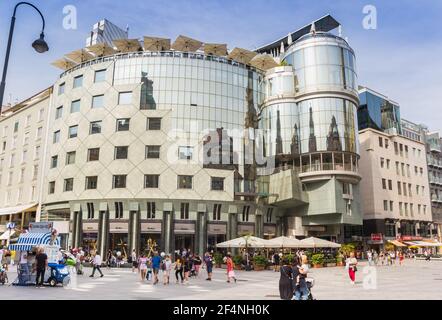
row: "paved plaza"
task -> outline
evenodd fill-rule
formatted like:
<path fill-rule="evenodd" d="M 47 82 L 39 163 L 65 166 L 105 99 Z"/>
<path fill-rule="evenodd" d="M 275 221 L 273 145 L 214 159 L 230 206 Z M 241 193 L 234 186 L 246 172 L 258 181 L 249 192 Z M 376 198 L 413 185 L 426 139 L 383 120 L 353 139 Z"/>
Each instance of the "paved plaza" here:
<path fill-rule="evenodd" d="M 54 288 L 47 287 L 39 289 L 32 287 L 0 286 L 0 299 L 71 299 L 168 299 L 185 300 L 204 299 L 217 300 L 222 299 L 245 300 L 279 299 L 278 285 L 279 281 L 279 274 L 272 271 L 253 272 L 237 271 L 238 283 L 226 283 L 225 270 L 215 269 L 213 282 L 205 281 L 205 272 L 197 279 L 193 278 L 188 285 L 175 284 L 174 278 L 169 286 L 163 286 L 161 282 L 154 287 L 150 282 L 141 283 L 137 273 L 132 273 L 130 269 L 102 269 L 105 275 L 102 279 L 97 276 L 93 279 L 89 277 L 91 269 L 85 268 L 85 275 L 76 277 L 69 288 L 58 287 Z M 343 267 L 312 269 L 310 274 L 315 280 L 315 285 L 312 291 L 315 298 L 319 300 L 336 299 L 340 300 L 375 299 L 383 300 L 394 299 L 420 299 L 424 300 L 437 299 L 442 299 L 442 261 L 406 261 L 404 266 L 379 266 L 375 270 L 377 289 L 364 289 L 363 280 L 364 267 L 366 263 L 362 262 L 359 266 L 356 285 L 352 286 Z M 10 282 L 15 278 L 15 273 L 12 269 L 9 273 Z"/>

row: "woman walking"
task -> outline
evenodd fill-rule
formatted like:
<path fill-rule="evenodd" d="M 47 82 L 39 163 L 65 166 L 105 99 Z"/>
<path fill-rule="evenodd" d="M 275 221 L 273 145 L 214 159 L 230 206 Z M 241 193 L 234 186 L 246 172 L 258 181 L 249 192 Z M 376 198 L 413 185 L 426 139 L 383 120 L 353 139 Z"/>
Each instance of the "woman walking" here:
<path fill-rule="evenodd" d="M 293 294 L 294 290 L 293 289 L 292 272 L 293 272 L 288 260 L 288 259 L 284 258 L 282 262 L 282 266 L 280 269 L 280 275 L 279 286 L 280 298 L 283 300 L 290 300 L 293 298 Z"/>
<path fill-rule="evenodd" d="M 307 255 L 302 255 L 301 259 L 295 259 L 295 264 L 292 270 L 292 278 L 294 289 L 295 287 L 294 294 L 294 300 L 308 300 L 310 292 L 307 286 L 306 278 L 309 270 Z"/>
<path fill-rule="evenodd" d="M 183 275 L 183 263 L 181 259 L 182 258 L 177 258 L 175 262 L 175 270 L 176 284 L 180 283 L 179 282 L 178 277 L 178 275 L 180 275 L 181 281 L 182 284 L 184 282 Z"/>
<path fill-rule="evenodd" d="M 146 254 L 142 254 L 140 257 L 138 262 L 139 270 L 141 278 L 141 282 L 144 282 L 144 279 L 146 279 L 147 268 L 147 264 L 148 260 L 145 255 Z"/>
<path fill-rule="evenodd" d="M 184 282 L 186 285 L 189 281 L 189 274 L 192 268 L 192 260 L 188 257 L 183 257 L 184 275 Z"/>
<path fill-rule="evenodd" d="M 346 268 L 348 268 L 348 271 L 352 286 L 353 285 L 355 285 L 355 276 L 357 269 L 357 265 L 358 263 L 356 258 L 354 252 L 352 252 L 351 251 L 350 256 L 346 261 Z"/>
<path fill-rule="evenodd" d="M 163 262 L 162 261 L 163 279 L 163 285 L 169 284 L 170 278 L 170 272 L 172 268 L 172 263 L 168 254 L 166 256 Z"/>
<path fill-rule="evenodd" d="M 135 248 L 132 252 L 131 256 L 132 264 L 132 272 L 135 272 L 135 269 L 138 268 L 137 256 L 136 253 Z"/>
<path fill-rule="evenodd" d="M 109 248 L 106 258 L 106 265 L 108 269 L 110 269 L 112 265 L 112 261 L 113 255 L 111 250 Z"/>
<path fill-rule="evenodd" d="M 193 262 L 195 270 L 196 277 L 197 275 L 198 277 L 200 269 L 202 262 L 202 261 L 199 255 L 197 253 L 194 257 L 194 262 Z"/>
<path fill-rule="evenodd" d="M 230 253 L 228 253 L 226 257 L 227 271 L 227 282 L 230 283 L 230 279 L 233 278 L 236 284 L 237 280 L 235 276 L 234 268 L 234 264 Z"/>

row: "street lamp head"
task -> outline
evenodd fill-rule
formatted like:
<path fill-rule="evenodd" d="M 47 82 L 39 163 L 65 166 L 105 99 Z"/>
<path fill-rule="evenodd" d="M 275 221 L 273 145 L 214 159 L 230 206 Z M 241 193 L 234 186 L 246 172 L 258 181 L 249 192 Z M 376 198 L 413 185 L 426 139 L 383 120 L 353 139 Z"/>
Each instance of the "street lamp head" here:
<path fill-rule="evenodd" d="M 36 40 L 32 43 L 32 47 L 39 53 L 43 53 L 49 50 L 49 48 L 47 44 L 44 39 L 44 34 L 43 31 L 40 35 L 40 38 Z"/>

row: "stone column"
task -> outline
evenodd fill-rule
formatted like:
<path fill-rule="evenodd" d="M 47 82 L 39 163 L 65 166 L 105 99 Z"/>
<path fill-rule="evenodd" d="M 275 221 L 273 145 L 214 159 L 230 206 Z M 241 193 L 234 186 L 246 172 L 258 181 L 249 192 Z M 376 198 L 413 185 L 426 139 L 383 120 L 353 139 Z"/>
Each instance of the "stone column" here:
<path fill-rule="evenodd" d="M 69 242 L 68 246 L 72 248 L 75 246 L 77 231 L 76 233 L 77 225 L 77 212 L 73 211 L 71 211 L 70 217 L 70 221 L 71 225 L 70 232 Z"/>
<path fill-rule="evenodd" d="M 75 214 L 76 220 L 75 218 L 76 223 L 75 236 L 74 247 L 78 247 L 77 248 L 81 245 L 82 239 L 82 211 L 80 210 L 81 211 L 76 211 Z"/>
<path fill-rule="evenodd" d="M 227 229 L 226 235 L 228 241 L 237 237 L 237 206 L 235 205 L 229 205 Z"/>
<path fill-rule="evenodd" d="M 164 247 L 164 252 L 171 254 L 174 258 L 175 243 L 174 230 L 174 218 L 173 203 L 163 203 L 163 214 L 162 231 Z"/>
<path fill-rule="evenodd" d="M 263 238 L 263 218 L 262 209 L 256 209 L 255 218 L 255 235 L 260 238 Z"/>

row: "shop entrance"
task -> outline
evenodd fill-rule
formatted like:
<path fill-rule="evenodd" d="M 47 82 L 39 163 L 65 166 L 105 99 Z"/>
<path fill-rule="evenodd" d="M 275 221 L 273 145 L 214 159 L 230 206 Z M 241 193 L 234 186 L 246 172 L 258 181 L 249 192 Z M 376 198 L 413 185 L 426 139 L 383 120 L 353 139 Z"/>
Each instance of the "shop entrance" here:
<path fill-rule="evenodd" d="M 165 250 L 162 248 L 161 239 L 161 234 L 143 233 L 141 233 L 140 238 L 140 245 L 139 243 L 140 253 L 142 253 L 149 254 L 150 250 L 154 250 L 158 251 Z"/>
<path fill-rule="evenodd" d="M 180 253 L 183 249 L 186 249 L 186 252 L 189 248 L 192 253 L 194 252 L 194 235 L 192 234 L 181 234 L 177 235 L 176 233 L 175 238 L 175 250 L 178 251 L 179 249 Z"/>
<path fill-rule="evenodd" d="M 120 251 L 123 257 L 128 257 L 128 233 L 110 233 L 109 240 L 110 241 L 109 245 L 109 249 L 115 252 Z"/>
<path fill-rule="evenodd" d="M 208 243 L 207 247 L 208 251 L 216 251 L 216 244 L 222 242 L 226 241 L 226 235 L 224 234 L 209 234 L 208 237 Z M 202 253 L 201 253 L 199 254 L 204 254 Z"/>
<path fill-rule="evenodd" d="M 85 252 L 89 253 L 89 252 L 97 250 L 98 233 L 83 233 L 82 238 L 82 247 Z"/>

